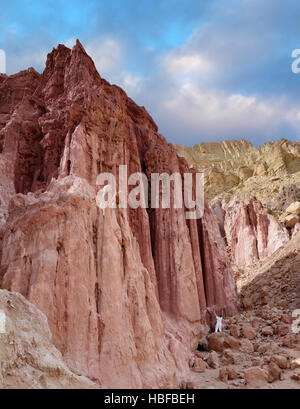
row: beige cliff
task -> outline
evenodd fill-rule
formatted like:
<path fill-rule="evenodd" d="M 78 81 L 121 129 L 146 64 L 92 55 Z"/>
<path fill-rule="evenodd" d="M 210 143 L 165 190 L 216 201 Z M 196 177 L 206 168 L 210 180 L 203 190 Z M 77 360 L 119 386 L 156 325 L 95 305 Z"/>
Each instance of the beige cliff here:
<path fill-rule="evenodd" d="M 218 143 L 200 143 L 191 148 L 180 145 L 176 146 L 178 154 L 186 159 L 189 165 L 200 171 L 205 173 L 205 192 L 208 199 L 211 199 L 225 192 L 236 195 L 245 196 L 254 196 L 264 204 L 274 201 L 283 189 L 296 184 L 299 189 L 299 197 L 300 195 L 300 142 L 291 142 L 283 139 L 277 142 L 268 142 L 258 148 L 254 147 L 251 143 L 244 140 L 238 141 L 226 141 Z"/>

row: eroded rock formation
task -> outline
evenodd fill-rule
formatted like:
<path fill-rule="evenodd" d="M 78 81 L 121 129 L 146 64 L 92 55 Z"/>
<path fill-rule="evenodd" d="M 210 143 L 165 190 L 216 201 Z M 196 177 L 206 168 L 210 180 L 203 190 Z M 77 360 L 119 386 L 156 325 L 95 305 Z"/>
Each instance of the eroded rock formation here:
<path fill-rule="evenodd" d="M 106 387 L 173 387 L 178 385 L 188 369 L 188 357 L 190 349 L 195 346 L 210 320 L 209 309 L 224 315 L 236 312 L 236 296 L 230 264 L 215 216 L 207 205 L 202 220 L 185 220 L 185 209 L 108 209 L 104 214 L 96 205 L 96 177 L 101 172 L 110 172 L 118 177 L 118 166 L 127 164 L 129 174 L 142 171 L 149 177 L 151 173 L 166 173 L 182 172 L 188 168 L 184 160 L 178 158 L 175 150 L 158 132 L 158 128 L 145 109 L 136 105 L 119 87 L 111 85 L 99 76 L 91 59 L 78 42 L 72 50 L 60 45 L 49 54 L 45 71 L 41 75 L 31 69 L 10 77 L 0 76 L 0 137 L 1 143 L 0 166 L 3 171 L 0 179 L 2 256 L 1 263 L 1 288 L 19 292 L 46 314 L 55 344 L 70 367 Z"/>
<path fill-rule="evenodd" d="M 240 200 L 237 198 L 232 198 L 228 203 L 224 205 L 224 228 L 233 263 L 242 268 L 246 266 L 252 265 L 269 257 L 278 249 L 291 239 L 287 230 L 274 216 L 270 215 L 260 202 L 252 198 L 245 200 Z"/>

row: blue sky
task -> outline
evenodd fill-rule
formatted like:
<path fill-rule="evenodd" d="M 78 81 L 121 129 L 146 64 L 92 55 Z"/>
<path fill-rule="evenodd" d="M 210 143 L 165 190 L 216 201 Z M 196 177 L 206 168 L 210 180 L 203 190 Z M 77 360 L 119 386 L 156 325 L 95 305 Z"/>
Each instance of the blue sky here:
<path fill-rule="evenodd" d="M 139 0 L 87 0 L 83 1 L 43 0 L 0 0 L 0 48 L 6 51 L 8 75 L 32 66 L 41 72 L 44 67 L 47 53 L 60 42 L 72 46 L 76 38 L 80 40 L 94 60 L 101 75 L 108 80 L 121 86 L 139 104 L 145 106 L 159 126 L 161 133 L 171 142 L 193 145 L 201 141 L 218 141 L 226 139 L 248 139 L 256 145 L 272 140 L 284 138 L 300 141 L 300 74 L 296 75 L 291 72 L 292 51 L 300 47 L 300 2 L 296 0 Z"/>

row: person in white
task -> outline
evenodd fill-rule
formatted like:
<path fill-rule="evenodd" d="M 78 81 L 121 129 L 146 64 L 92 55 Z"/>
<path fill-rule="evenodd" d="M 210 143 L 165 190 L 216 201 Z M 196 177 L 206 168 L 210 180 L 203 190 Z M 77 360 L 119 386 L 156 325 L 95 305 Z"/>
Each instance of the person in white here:
<path fill-rule="evenodd" d="M 223 317 L 215 315 L 217 314 L 215 312 L 214 314 L 216 318 L 216 321 L 215 332 L 222 332 L 222 325 Z"/>
<path fill-rule="evenodd" d="M 0 334 L 5 334 L 6 332 L 6 315 L 4 311 L 0 310 Z"/>

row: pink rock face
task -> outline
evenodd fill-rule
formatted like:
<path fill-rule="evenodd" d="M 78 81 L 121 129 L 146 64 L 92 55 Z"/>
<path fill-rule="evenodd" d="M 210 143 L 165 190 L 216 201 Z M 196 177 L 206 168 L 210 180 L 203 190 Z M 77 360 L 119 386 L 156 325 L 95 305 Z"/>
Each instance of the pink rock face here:
<path fill-rule="evenodd" d="M 289 234 L 286 228 L 275 219 L 272 215 L 268 214 L 260 202 L 254 199 L 242 200 L 235 198 L 224 206 L 226 215 L 225 218 L 225 229 L 227 241 L 230 247 L 232 259 L 235 264 L 242 268 L 246 266 L 255 264 L 259 261 L 269 257 L 285 243 L 289 240 Z"/>
<path fill-rule="evenodd" d="M 300 223 L 297 223 L 294 228 L 292 232 L 292 237 L 294 237 L 300 230 Z"/>
<path fill-rule="evenodd" d="M 91 60 L 78 41 L 72 50 L 60 45 L 48 55 L 46 68 L 42 76 L 31 69 L 0 81 L 0 125 L 1 145 L 0 164 L 5 170 L 0 179 L 2 211 L 2 236 L 1 282 L 3 288 L 20 292 L 48 316 L 55 346 L 59 349 L 70 367 L 109 388 L 175 387 L 187 374 L 189 353 L 206 330 L 211 317 L 207 313 L 212 307 L 217 313 L 230 314 L 236 312 L 236 297 L 232 274 L 223 239 L 220 234 L 217 221 L 208 206 L 202 220 L 186 221 L 184 209 L 106 209 L 105 215 L 96 205 L 96 176 L 103 171 L 117 175 L 119 165 L 128 165 L 129 174 L 143 171 L 149 177 L 152 172 L 182 172 L 188 169 L 184 161 L 178 158 L 174 149 L 158 132 L 157 126 L 144 108 L 137 106 L 119 87 L 110 85 L 99 76 Z"/>

